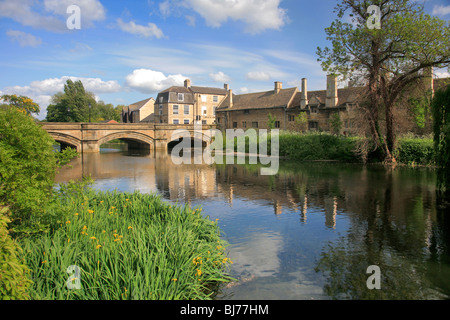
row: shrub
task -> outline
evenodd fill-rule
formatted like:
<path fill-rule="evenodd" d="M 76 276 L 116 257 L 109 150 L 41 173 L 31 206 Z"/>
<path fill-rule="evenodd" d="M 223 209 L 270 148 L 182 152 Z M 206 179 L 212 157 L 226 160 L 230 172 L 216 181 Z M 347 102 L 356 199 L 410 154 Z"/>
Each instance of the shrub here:
<path fill-rule="evenodd" d="M 398 161 L 405 164 L 428 165 L 434 164 L 434 143 L 432 139 L 408 138 L 404 138 L 398 140 L 397 155 Z"/>
<path fill-rule="evenodd" d="M 25 300 L 30 298 L 27 292 L 31 282 L 28 278 L 29 272 L 30 271 L 27 266 L 20 261 L 18 254 L 21 253 L 21 249 L 17 244 L 10 236 L 7 229 L 8 223 L 10 223 L 10 219 L 6 215 L 7 207 L 3 207 L 0 211 L 0 300 Z"/>
<path fill-rule="evenodd" d="M 11 219 L 15 231 L 31 232 L 44 229 L 44 221 L 45 209 L 49 201 L 53 188 L 55 172 L 58 165 L 58 159 L 53 149 L 54 140 L 38 125 L 32 117 L 13 108 L 0 109 L 0 206 L 8 206 L 12 212 Z"/>

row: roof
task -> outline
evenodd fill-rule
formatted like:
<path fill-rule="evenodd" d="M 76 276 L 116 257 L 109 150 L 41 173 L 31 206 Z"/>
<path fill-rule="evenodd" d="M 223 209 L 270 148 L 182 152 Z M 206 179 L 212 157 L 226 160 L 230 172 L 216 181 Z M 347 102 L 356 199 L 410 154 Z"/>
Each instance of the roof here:
<path fill-rule="evenodd" d="M 297 87 L 292 88 L 282 89 L 276 94 L 274 90 L 263 92 L 252 93 L 239 95 L 233 95 L 233 104 L 231 109 L 229 103 L 229 99 L 224 99 L 220 105 L 218 106 L 217 111 L 230 110 L 262 109 L 282 107 L 289 107 L 298 91 Z"/>
<path fill-rule="evenodd" d="M 191 86 L 190 88 L 192 92 L 200 94 L 204 94 L 223 95 L 227 95 L 227 91 L 226 89 L 207 87 Z"/>
<path fill-rule="evenodd" d="M 347 103 L 355 103 L 364 91 L 364 87 L 351 87 L 345 88 L 338 89 L 338 106 Z M 313 104 L 326 105 L 326 90 L 318 90 L 316 91 L 308 91 L 307 95 L 309 104 Z M 301 99 L 301 92 L 298 92 L 295 97 L 292 106 L 295 107 L 299 107 Z"/>
<path fill-rule="evenodd" d="M 149 98 L 129 105 L 129 111 L 135 111 L 140 109 L 151 100 L 153 99 L 154 100 L 153 98 Z"/>

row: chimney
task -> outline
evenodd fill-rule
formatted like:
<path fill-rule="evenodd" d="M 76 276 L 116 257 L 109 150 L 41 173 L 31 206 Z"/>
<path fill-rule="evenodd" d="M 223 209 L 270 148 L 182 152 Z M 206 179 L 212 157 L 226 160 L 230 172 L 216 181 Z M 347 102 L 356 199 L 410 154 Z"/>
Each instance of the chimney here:
<path fill-rule="evenodd" d="M 429 91 L 431 91 L 432 95 L 434 95 L 434 88 L 433 71 L 433 67 L 431 66 L 424 69 L 423 70 L 423 76 L 424 88 L 426 92 Z"/>
<path fill-rule="evenodd" d="M 232 89 L 229 89 L 228 92 L 228 96 L 229 108 L 232 108 L 233 106 L 233 94 Z"/>
<path fill-rule="evenodd" d="M 191 87 L 191 83 L 190 79 L 186 79 L 184 82 L 184 86 L 187 88 L 190 88 Z"/>
<path fill-rule="evenodd" d="M 275 86 L 274 91 L 277 95 L 281 90 L 282 88 L 282 82 L 277 82 L 279 81 L 275 82 Z"/>
<path fill-rule="evenodd" d="M 306 78 L 302 78 L 302 86 L 301 97 L 300 106 L 301 108 L 305 108 L 308 104 L 309 102 L 307 96 L 307 80 Z"/>
<path fill-rule="evenodd" d="M 224 84 L 224 88 L 227 92 L 229 89 L 229 84 Z"/>
<path fill-rule="evenodd" d="M 335 75 L 329 74 L 331 75 L 327 75 L 327 80 L 326 101 L 326 107 L 334 107 L 338 105 L 337 75 Z"/>

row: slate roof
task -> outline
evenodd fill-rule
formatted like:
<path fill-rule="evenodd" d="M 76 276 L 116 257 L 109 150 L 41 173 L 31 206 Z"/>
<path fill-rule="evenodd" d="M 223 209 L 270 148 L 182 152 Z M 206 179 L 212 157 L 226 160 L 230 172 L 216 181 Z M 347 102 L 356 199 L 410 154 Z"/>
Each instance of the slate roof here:
<path fill-rule="evenodd" d="M 129 111 L 134 111 L 139 110 L 147 103 L 154 98 L 149 98 L 144 100 L 143 100 L 132 104 L 128 106 Z"/>
<path fill-rule="evenodd" d="M 283 107 L 290 107 L 293 101 L 298 90 L 295 86 L 294 88 L 281 89 L 279 93 L 275 93 L 274 90 L 269 91 L 237 95 L 233 95 L 233 104 L 231 109 L 229 103 L 229 99 L 225 98 L 219 106 L 218 105 L 217 111 L 231 111 L 235 110 L 258 109 L 263 109 Z"/>

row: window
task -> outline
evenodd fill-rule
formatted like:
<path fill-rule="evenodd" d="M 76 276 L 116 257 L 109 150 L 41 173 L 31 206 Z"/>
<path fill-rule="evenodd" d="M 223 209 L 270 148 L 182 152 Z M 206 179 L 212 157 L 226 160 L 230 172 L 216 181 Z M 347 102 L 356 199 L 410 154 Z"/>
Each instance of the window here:
<path fill-rule="evenodd" d="M 163 105 L 159 105 L 159 115 L 162 115 L 163 113 Z"/>
<path fill-rule="evenodd" d="M 281 126 L 280 121 L 275 121 L 275 128 L 280 128 Z"/>
<path fill-rule="evenodd" d="M 258 122 L 252 122 L 252 127 L 254 128 L 258 128 Z"/>
<path fill-rule="evenodd" d="M 207 121 L 206 120 L 202 120 L 202 124 L 205 125 L 207 124 Z"/>
<path fill-rule="evenodd" d="M 159 98 L 159 102 L 162 103 L 163 103 L 163 96 L 160 96 Z"/>
<path fill-rule="evenodd" d="M 178 101 L 184 101 L 184 94 L 180 93 L 178 93 Z"/>
<path fill-rule="evenodd" d="M 184 119 L 184 124 L 189 124 L 190 123 L 189 119 Z"/>
<path fill-rule="evenodd" d="M 220 125 L 221 121 L 221 118 L 219 117 L 218 116 L 217 121 Z"/>
<path fill-rule="evenodd" d="M 250 110 L 244 110 L 244 114 L 250 114 Z"/>
<path fill-rule="evenodd" d="M 213 96 L 213 102 L 218 102 L 218 96 Z"/>
<path fill-rule="evenodd" d="M 208 101 L 207 100 L 207 96 L 206 95 L 202 95 L 201 97 L 201 101 L 204 102 Z"/>
<path fill-rule="evenodd" d="M 184 113 L 185 115 L 189 115 L 190 111 L 190 106 L 188 105 L 184 105 Z"/>
<path fill-rule="evenodd" d="M 318 122 L 312 121 L 313 122 L 309 122 L 309 129 L 313 130 L 317 130 L 318 128 Z"/>
<path fill-rule="evenodd" d="M 310 108 L 310 112 L 313 113 L 317 113 L 317 106 L 311 106 Z"/>
<path fill-rule="evenodd" d="M 202 106 L 202 115 L 205 115 L 206 117 L 207 113 L 207 107 L 206 106 Z"/>
<path fill-rule="evenodd" d="M 248 122 L 244 121 L 242 123 L 243 128 L 247 128 L 247 123 Z"/>
<path fill-rule="evenodd" d="M 173 105 L 173 113 L 174 115 L 178 115 L 179 113 L 179 106 L 177 105 Z"/>
<path fill-rule="evenodd" d="M 291 121 L 295 121 L 295 116 L 293 115 L 289 115 L 288 117 L 289 119 L 287 120 Z"/>
<path fill-rule="evenodd" d="M 178 119 L 174 119 L 173 122 L 173 124 L 178 125 L 179 124 L 179 120 Z"/>
<path fill-rule="evenodd" d="M 238 122 L 233 122 L 233 128 L 235 128 L 236 129 L 238 124 L 236 123 Z"/>

